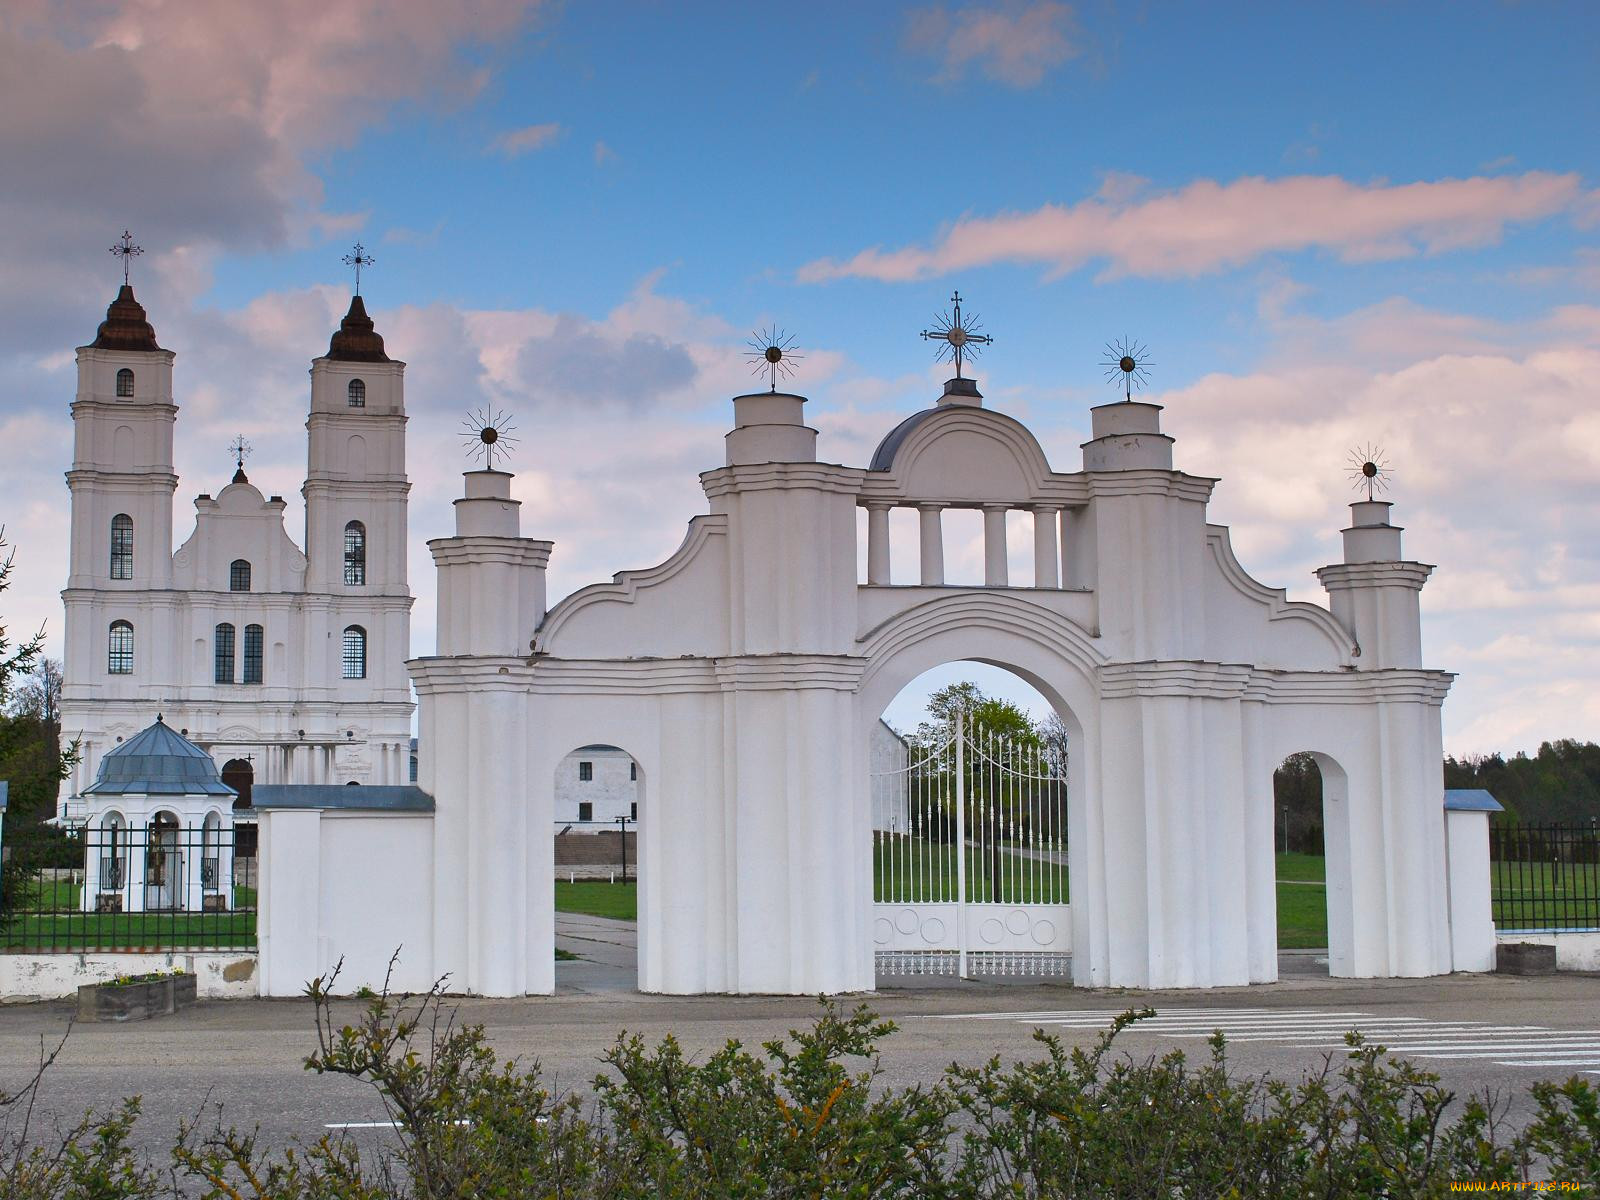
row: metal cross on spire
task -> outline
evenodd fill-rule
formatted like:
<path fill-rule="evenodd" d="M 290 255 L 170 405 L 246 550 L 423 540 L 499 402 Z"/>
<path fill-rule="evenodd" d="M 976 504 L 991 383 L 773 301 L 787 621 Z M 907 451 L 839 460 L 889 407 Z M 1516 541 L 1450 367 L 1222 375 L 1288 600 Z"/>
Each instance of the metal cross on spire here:
<path fill-rule="evenodd" d="M 124 270 L 124 286 L 128 286 L 130 282 L 130 269 L 132 257 L 143 254 L 142 248 L 134 244 L 130 231 L 125 229 L 124 233 L 118 243 L 110 248 L 110 252 L 122 259 Z"/>
<path fill-rule="evenodd" d="M 253 451 L 253 446 L 241 435 L 236 436 L 234 440 L 228 446 L 229 453 L 236 458 L 236 468 L 242 471 L 244 461 Z"/>
<path fill-rule="evenodd" d="M 362 243 L 358 241 L 354 245 L 352 253 L 343 256 L 342 261 L 345 265 L 354 267 L 355 283 L 354 294 L 360 296 L 360 276 L 363 266 L 371 266 L 375 264 L 375 258 L 365 253 L 365 249 Z"/>
<path fill-rule="evenodd" d="M 943 342 L 935 361 L 954 360 L 957 380 L 961 378 L 964 358 L 978 354 L 980 347 L 993 343 L 993 337 L 977 332 L 981 327 L 975 316 L 963 317 L 959 292 L 952 294 L 953 310 L 948 314 L 935 314 L 935 330 L 923 330 L 921 336 L 925 339 Z"/>

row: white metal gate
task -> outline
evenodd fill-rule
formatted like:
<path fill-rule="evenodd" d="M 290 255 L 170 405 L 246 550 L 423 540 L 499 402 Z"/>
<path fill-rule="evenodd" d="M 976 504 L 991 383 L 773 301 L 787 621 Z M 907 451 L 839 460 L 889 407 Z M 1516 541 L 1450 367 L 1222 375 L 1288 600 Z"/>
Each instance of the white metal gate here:
<path fill-rule="evenodd" d="M 951 731 L 933 746 L 910 742 L 906 764 L 871 774 L 874 869 L 874 934 L 877 971 L 882 974 L 1066 975 L 1070 950 L 1065 763 L 1036 739 L 1003 736 L 957 713 Z"/>

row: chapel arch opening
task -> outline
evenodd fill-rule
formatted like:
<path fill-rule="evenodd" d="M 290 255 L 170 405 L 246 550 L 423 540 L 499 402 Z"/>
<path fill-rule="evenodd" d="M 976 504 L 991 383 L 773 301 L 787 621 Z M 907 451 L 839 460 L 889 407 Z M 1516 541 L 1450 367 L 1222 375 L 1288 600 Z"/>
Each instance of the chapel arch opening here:
<path fill-rule="evenodd" d="M 880 979 L 909 974 L 1066 975 L 1071 970 L 1069 773 L 1078 725 L 1063 702 L 1051 699 L 1009 664 L 969 658 L 943 663 L 914 676 L 875 717 L 867 734 L 867 801 L 872 843 L 873 952 Z"/>
<path fill-rule="evenodd" d="M 638 975 L 640 837 L 645 812 L 645 773 L 636 756 L 611 742 L 596 741 L 574 747 L 556 763 L 554 785 L 554 859 L 557 948 L 577 952 L 581 958 Z"/>
<path fill-rule="evenodd" d="M 1289 754 L 1273 773 L 1277 947 L 1288 950 L 1326 949 L 1329 974 L 1350 975 L 1353 964 L 1353 900 L 1349 826 L 1348 777 L 1343 767 L 1332 757 L 1321 751 L 1303 750 Z"/>

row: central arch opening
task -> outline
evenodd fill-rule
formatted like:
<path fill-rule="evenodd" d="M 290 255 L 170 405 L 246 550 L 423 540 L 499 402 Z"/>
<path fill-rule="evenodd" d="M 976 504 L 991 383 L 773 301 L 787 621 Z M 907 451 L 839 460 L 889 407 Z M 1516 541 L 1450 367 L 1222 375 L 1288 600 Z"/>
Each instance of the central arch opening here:
<path fill-rule="evenodd" d="M 963 659 L 930 669 L 909 682 L 886 707 L 868 735 L 869 802 L 872 842 L 874 963 L 882 983 L 904 974 L 1058 975 L 1070 968 L 1068 796 L 1069 725 L 1040 691 L 1009 669 Z"/>

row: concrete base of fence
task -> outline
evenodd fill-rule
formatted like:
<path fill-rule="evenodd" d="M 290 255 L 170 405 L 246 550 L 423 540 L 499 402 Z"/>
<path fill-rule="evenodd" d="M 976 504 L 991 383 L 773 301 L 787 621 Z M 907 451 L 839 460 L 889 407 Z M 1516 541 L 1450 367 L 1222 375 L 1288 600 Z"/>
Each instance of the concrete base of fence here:
<path fill-rule="evenodd" d="M 1550 963 L 1546 970 L 1600 972 L 1600 930 L 1580 931 L 1529 932 L 1513 931 L 1498 934 L 1497 971 L 1526 974 L 1545 973 L 1538 971 L 1512 971 L 1506 965 L 1508 951 L 1524 947 L 1523 954 L 1543 954 L 1543 961 Z"/>
<path fill-rule="evenodd" d="M 85 984 L 78 988 L 78 1020 L 91 1022 L 123 1022 L 173 1014 L 195 1003 L 197 996 L 197 979 L 192 973 L 175 976 L 170 975 L 144 982 L 119 985 L 114 983 Z"/>
<path fill-rule="evenodd" d="M 1518 975 L 1535 975 L 1554 974 L 1557 969 L 1557 959 L 1555 946 L 1524 942 L 1503 942 L 1497 946 L 1495 970 L 1499 973 Z"/>
<path fill-rule="evenodd" d="M 107 982 L 119 976 L 182 969 L 193 979 L 197 997 L 209 999 L 252 998 L 258 995 L 259 975 L 255 953 L 174 951 L 169 953 L 0 954 L 0 1002 L 19 1002 L 58 999 L 76 995 L 82 985 Z"/>

